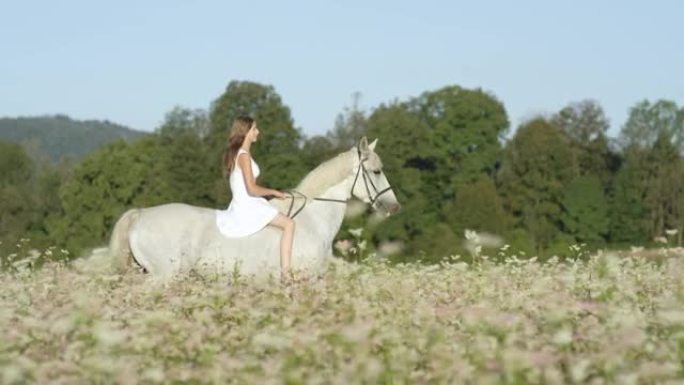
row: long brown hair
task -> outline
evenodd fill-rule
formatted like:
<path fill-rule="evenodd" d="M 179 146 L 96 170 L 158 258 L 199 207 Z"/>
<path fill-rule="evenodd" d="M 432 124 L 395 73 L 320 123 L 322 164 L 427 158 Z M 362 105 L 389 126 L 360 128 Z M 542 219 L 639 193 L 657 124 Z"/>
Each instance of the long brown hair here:
<path fill-rule="evenodd" d="M 235 158 L 239 149 L 243 143 L 247 133 L 251 127 L 255 120 L 251 117 L 246 115 L 240 115 L 233 122 L 230 134 L 229 135 L 223 157 L 223 166 L 225 174 L 228 175 L 232 170 L 235 162 Z"/>

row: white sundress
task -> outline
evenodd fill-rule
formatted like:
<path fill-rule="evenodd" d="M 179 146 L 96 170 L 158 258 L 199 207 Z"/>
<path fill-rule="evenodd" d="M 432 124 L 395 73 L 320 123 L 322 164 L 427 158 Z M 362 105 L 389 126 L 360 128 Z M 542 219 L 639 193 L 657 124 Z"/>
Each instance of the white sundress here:
<path fill-rule="evenodd" d="M 235 165 L 229 176 L 229 182 L 232 194 L 232 199 L 227 209 L 223 210 L 216 210 L 216 223 L 221 233 L 227 237 L 243 237 L 255 233 L 266 226 L 279 212 L 275 207 L 271 206 L 265 198 L 248 195 L 242 172 L 236 161 Z M 240 148 L 236 157 L 242 152 L 247 153 L 250 158 L 254 180 L 259 176 L 260 172 L 259 166 L 251 157 L 247 151 Z"/>

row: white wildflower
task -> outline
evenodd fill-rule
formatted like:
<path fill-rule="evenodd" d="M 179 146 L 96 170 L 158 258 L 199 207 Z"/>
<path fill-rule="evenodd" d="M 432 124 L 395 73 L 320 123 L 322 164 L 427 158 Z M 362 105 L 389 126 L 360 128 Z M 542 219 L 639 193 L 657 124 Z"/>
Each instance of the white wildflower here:
<path fill-rule="evenodd" d="M 464 234 L 465 238 L 468 240 L 477 241 L 477 234 L 475 231 L 467 229 L 465 229 Z"/>
<path fill-rule="evenodd" d="M 587 359 L 581 359 L 572 365 L 570 369 L 571 379 L 576 383 L 582 383 L 588 375 L 588 370 L 590 366 L 590 361 Z"/>
<path fill-rule="evenodd" d="M 119 344 L 126 339 L 126 334 L 122 331 L 116 329 L 110 325 L 102 324 L 97 324 L 93 329 L 93 334 L 97 341 L 101 344 L 105 346 L 111 346 Z"/>
<path fill-rule="evenodd" d="M 403 249 L 403 242 L 399 241 L 386 241 L 380 243 L 378 247 L 378 257 L 386 257 L 395 254 L 399 252 Z"/>
<path fill-rule="evenodd" d="M 142 374 L 142 378 L 153 382 L 160 382 L 164 381 L 165 377 L 163 369 L 158 367 L 153 367 L 155 368 L 149 368 L 145 370 Z"/>
<path fill-rule="evenodd" d="M 358 227 L 360 228 L 350 229 L 347 231 L 355 237 L 360 237 L 363 231 L 363 229 L 362 227 Z"/>
<path fill-rule="evenodd" d="M 263 332 L 255 335 L 252 339 L 252 343 L 263 348 L 267 348 L 279 350 L 291 346 L 292 342 L 290 339 L 284 336 L 275 334 L 271 332 Z"/>
<path fill-rule="evenodd" d="M 678 309 L 668 309 L 666 310 L 662 310 L 657 313 L 658 318 L 667 323 L 671 324 L 675 324 L 684 325 L 684 310 Z"/>
<path fill-rule="evenodd" d="M 571 330 L 567 328 L 564 328 L 559 331 L 553 336 L 553 341 L 556 345 L 563 346 L 572 343 L 573 339 L 573 335 L 572 330 Z"/>

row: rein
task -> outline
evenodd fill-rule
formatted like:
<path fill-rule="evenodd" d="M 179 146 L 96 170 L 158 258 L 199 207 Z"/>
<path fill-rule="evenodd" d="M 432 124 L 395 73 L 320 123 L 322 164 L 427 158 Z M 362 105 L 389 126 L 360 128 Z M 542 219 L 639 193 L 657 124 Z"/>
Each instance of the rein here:
<path fill-rule="evenodd" d="M 363 171 L 362 177 L 371 205 L 378 201 L 378 197 L 391 189 L 391 187 L 388 187 L 379 192 L 373 182 L 364 165 L 364 162 L 368 159 L 361 159 L 361 150 L 357 148 L 357 152 L 360 164 L 355 176 L 350 192 L 350 196 L 353 196 L 354 187 L 358 179 L 359 174 Z M 305 194 L 293 189 L 294 190 L 287 191 L 290 195 L 291 200 L 287 215 L 288 217 L 293 218 L 300 212 L 303 210 L 306 205 L 309 198 Z M 304 203 L 290 217 L 294 204 L 295 198 L 304 198 Z M 314 197 L 313 200 L 343 203 L 347 203 L 349 199 L 345 200 Z M 376 194 L 373 198 L 368 184 L 369 182 Z M 299 197 L 295 197 L 293 193 L 299 194 Z M 380 202 L 383 206 L 387 210 L 384 204 Z"/>

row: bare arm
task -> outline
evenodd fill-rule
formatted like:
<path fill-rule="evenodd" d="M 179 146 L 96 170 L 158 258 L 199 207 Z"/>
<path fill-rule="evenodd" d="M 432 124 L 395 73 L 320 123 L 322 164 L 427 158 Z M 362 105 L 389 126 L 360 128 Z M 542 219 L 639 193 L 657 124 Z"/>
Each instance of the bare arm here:
<path fill-rule="evenodd" d="M 238 167 L 241 169 L 245 184 L 246 188 L 248 194 L 252 196 L 263 196 L 272 195 L 279 196 L 280 192 L 267 188 L 257 185 L 254 179 L 252 170 L 251 165 L 251 160 L 248 153 L 240 153 L 237 158 Z"/>

